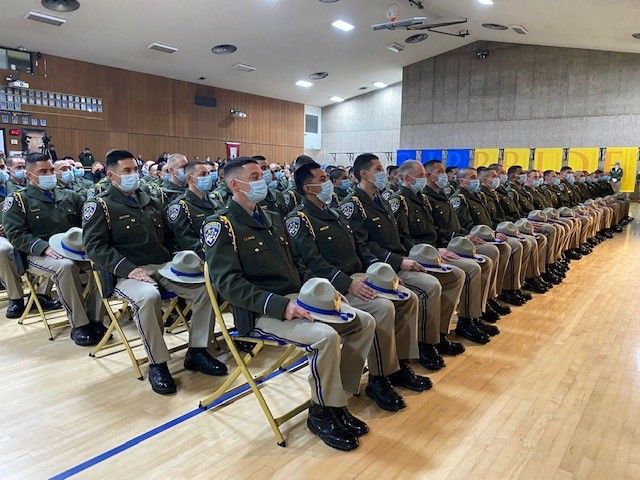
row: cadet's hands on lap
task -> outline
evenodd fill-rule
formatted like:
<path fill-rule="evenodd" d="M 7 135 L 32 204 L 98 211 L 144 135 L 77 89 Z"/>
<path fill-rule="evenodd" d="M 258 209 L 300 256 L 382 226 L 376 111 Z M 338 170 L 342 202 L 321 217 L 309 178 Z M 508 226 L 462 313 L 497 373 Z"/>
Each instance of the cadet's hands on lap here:
<path fill-rule="evenodd" d="M 468 235 L 467 238 L 475 245 L 481 245 L 485 243 L 487 243 L 479 237 L 478 237 L 474 235 Z"/>
<path fill-rule="evenodd" d="M 45 250 L 44 254 L 49 257 L 55 259 L 60 259 L 64 258 L 64 257 L 53 250 L 53 249 L 49 247 Z"/>
<path fill-rule="evenodd" d="M 284 320 L 307 319 L 313 322 L 313 318 L 308 311 L 300 307 L 294 302 L 290 301 L 287 305 L 284 314 Z"/>
<path fill-rule="evenodd" d="M 503 234 L 499 233 L 496 233 L 496 237 L 498 240 L 505 241 L 507 240 L 507 236 Z"/>
<path fill-rule="evenodd" d="M 444 248 L 440 248 L 439 251 L 441 257 L 445 260 L 456 260 L 460 258 L 457 254 Z"/>
<path fill-rule="evenodd" d="M 416 261 L 406 258 L 402 260 L 401 266 L 401 270 L 408 271 L 423 272 L 425 271 L 423 267 L 417 262 Z"/>
<path fill-rule="evenodd" d="M 375 298 L 375 294 L 373 290 L 369 287 L 362 281 L 358 280 L 353 280 L 348 290 L 350 294 L 364 301 L 371 300 Z"/>
<path fill-rule="evenodd" d="M 144 269 L 137 267 L 129 273 L 128 278 L 153 284 L 157 284 L 156 283 L 148 274 Z"/>

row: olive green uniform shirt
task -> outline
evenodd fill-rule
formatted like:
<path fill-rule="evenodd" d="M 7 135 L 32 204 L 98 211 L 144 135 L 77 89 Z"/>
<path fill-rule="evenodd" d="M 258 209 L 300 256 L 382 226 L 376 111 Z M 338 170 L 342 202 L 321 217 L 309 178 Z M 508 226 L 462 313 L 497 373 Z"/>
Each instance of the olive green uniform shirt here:
<path fill-rule="evenodd" d="M 212 202 L 206 194 L 202 199 L 189 189 L 184 194 L 179 196 L 169 205 L 166 211 L 167 224 L 172 233 L 174 242 L 171 248 L 174 251 L 191 250 L 203 256 L 200 233 L 202 225 L 207 218 L 215 213 L 217 209 L 216 205 Z"/>

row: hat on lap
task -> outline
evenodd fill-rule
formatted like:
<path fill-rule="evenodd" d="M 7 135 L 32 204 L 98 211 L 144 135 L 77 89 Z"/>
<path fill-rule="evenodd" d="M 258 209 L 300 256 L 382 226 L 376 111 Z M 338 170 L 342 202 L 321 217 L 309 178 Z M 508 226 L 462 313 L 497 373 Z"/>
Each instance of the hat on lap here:
<path fill-rule="evenodd" d="M 575 215 L 573 210 L 567 207 L 563 207 L 558 210 L 560 216 L 565 217 L 574 217 Z"/>
<path fill-rule="evenodd" d="M 82 229 L 77 227 L 72 227 L 66 232 L 55 234 L 49 238 L 49 246 L 57 253 L 69 259 L 77 261 L 87 261 L 89 260 L 84 249 L 82 238 Z"/>
<path fill-rule="evenodd" d="M 540 210 L 532 210 L 528 215 L 528 220 L 536 222 L 548 222 L 548 218 L 547 214 Z"/>
<path fill-rule="evenodd" d="M 292 299 L 300 307 L 308 311 L 315 320 L 327 323 L 347 323 L 355 319 L 356 315 L 355 309 L 342 301 L 342 297 L 339 293 L 328 280 L 321 278 L 312 278 L 303 284 L 298 294 L 287 295 L 287 297 Z"/>
<path fill-rule="evenodd" d="M 455 237 L 448 243 L 447 249 L 452 252 L 463 258 L 473 259 L 479 263 L 485 263 L 486 259 L 482 255 L 477 255 L 475 245 L 468 238 L 464 237 Z"/>
<path fill-rule="evenodd" d="M 173 259 L 158 270 L 158 274 L 176 283 L 201 284 L 205 281 L 203 272 L 204 264 L 202 260 L 194 251 L 179 251 L 174 255 Z"/>
<path fill-rule="evenodd" d="M 353 275 L 352 278 L 360 279 L 369 287 L 374 291 L 377 297 L 393 300 L 399 300 L 403 301 L 409 299 L 411 295 L 410 290 L 402 285 L 399 278 L 389 264 L 381 262 L 377 262 L 370 265 L 366 272 L 366 275 L 358 274 Z"/>
<path fill-rule="evenodd" d="M 520 231 L 513 222 L 502 222 L 498 225 L 496 229 L 497 233 L 500 233 L 509 237 L 520 239 L 524 238 L 520 233 Z"/>
<path fill-rule="evenodd" d="M 418 244 L 413 247 L 409 253 L 408 258 L 421 264 L 424 269 L 429 272 L 440 273 L 450 273 L 453 271 L 452 266 L 442 263 L 438 250 L 433 246 L 426 244 Z"/>
<path fill-rule="evenodd" d="M 533 225 L 529 220 L 525 219 L 521 219 L 517 221 L 516 221 L 515 225 L 521 233 L 532 236 L 533 234 L 534 236 L 534 230 Z"/>
<path fill-rule="evenodd" d="M 546 214 L 549 219 L 553 219 L 557 220 L 560 219 L 560 215 L 558 211 L 554 208 L 549 207 L 544 209 L 544 213 Z"/>
<path fill-rule="evenodd" d="M 495 233 L 493 229 L 486 225 L 475 225 L 471 230 L 470 234 L 476 236 L 489 243 L 501 244 L 505 242 L 496 238 Z"/>

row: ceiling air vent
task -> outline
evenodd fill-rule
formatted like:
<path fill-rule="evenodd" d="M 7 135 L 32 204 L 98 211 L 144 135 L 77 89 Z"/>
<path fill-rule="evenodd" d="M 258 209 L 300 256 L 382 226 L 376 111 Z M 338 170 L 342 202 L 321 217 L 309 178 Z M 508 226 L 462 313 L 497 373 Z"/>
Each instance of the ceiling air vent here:
<path fill-rule="evenodd" d="M 228 44 L 222 44 L 212 47 L 212 52 L 219 55 L 228 54 L 234 53 L 237 49 L 238 48 L 234 45 Z"/>
<path fill-rule="evenodd" d="M 511 28 L 514 32 L 520 35 L 527 35 L 528 32 L 524 26 L 520 25 L 512 25 Z"/>
<path fill-rule="evenodd" d="M 68 12 L 77 10 L 81 6 L 77 0 L 41 0 L 41 4 L 46 8 L 54 11 L 63 12 Z"/>
<path fill-rule="evenodd" d="M 405 39 L 405 42 L 409 44 L 413 44 L 421 42 L 428 38 L 428 34 L 416 34 L 411 36 L 410 36 Z"/>
<path fill-rule="evenodd" d="M 177 52 L 177 48 L 175 47 L 154 42 L 148 45 L 148 49 L 171 54 Z"/>
<path fill-rule="evenodd" d="M 252 72 L 256 70 L 256 68 L 252 66 L 246 64 L 238 63 L 240 64 L 236 64 L 232 67 L 234 70 L 246 72 Z"/>
<path fill-rule="evenodd" d="M 63 19 L 33 11 L 29 11 L 25 14 L 24 18 L 30 20 L 55 26 L 61 26 L 67 21 Z"/>
<path fill-rule="evenodd" d="M 326 72 L 317 72 L 309 75 L 309 79 L 314 80 L 320 80 L 328 77 L 330 73 Z"/>
<path fill-rule="evenodd" d="M 483 23 L 482 26 L 487 29 L 494 30 L 503 31 L 508 29 L 509 28 L 504 25 L 492 23 Z"/>
<path fill-rule="evenodd" d="M 398 53 L 404 50 L 404 47 L 398 43 L 394 42 L 389 44 L 388 44 L 386 48 L 391 51 L 395 53 Z"/>

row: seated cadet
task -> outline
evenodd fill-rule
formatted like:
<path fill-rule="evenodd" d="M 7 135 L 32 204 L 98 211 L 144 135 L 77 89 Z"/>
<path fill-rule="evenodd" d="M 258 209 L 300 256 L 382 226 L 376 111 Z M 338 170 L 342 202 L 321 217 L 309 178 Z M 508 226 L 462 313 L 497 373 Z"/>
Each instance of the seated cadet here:
<path fill-rule="evenodd" d="M 270 163 L 269 167 L 274 177 L 277 182 L 276 188 L 281 192 L 285 190 L 288 186 L 288 181 L 286 177 L 285 173 L 280 165 L 276 163 Z"/>
<path fill-rule="evenodd" d="M 401 187 L 397 195 L 389 200 L 397 219 L 401 238 L 405 247 L 409 249 L 418 244 L 427 244 L 437 248 L 438 246 L 436 229 L 431 204 L 423 191 L 427 184 L 425 169 L 419 161 L 409 160 L 402 163 L 399 169 Z M 486 337 L 477 337 L 477 329 L 466 332 L 465 325 L 474 323 L 480 317 L 489 322 L 494 322 L 500 318 L 499 314 L 487 306 L 487 298 L 493 270 L 493 262 L 488 258 L 480 265 L 476 260 L 463 258 L 445 248 L 438 248 L 439 253 L 445 262 L 455 267 L 454 271 L 461 270 L 466 278 L 464 283 L 458 308 L 458 326 L 462 336 L 476 342 Z M 456 355 L 464 351 L 462 344 L 451 343 L 445 335 L 441 335 L 442 343 L 436 346 L 440 354 Z M 436 279 L 451 274 L 447 273 L 435 273 Z"/>
<path fill-rule="evenodd" d="M 264 156 L 254 156 L 253 158 L 257 163 L 263 173 L 263 178 L 267 184 L 268 190 L 267 195 L 260 205 L 270 211 L 277 213 L 283 217 L 289 212 L 287 205 L 285 205 L 284 197 L 281 191 L 277 189 L 277 182 L 274 177 Z"/>
<path fill-rule="evenodd" d="M 222 168 L 218 170 L 218 179 L 217 186 L 211 193 L 209 197 L 212 201 L 219 208 L 223 208 L 231 197 L 231 192 L 228 187 L 224 179 L 224 169 Z"/>
<path fill-rule="evenodd" d="M 319 164 L 313 162 L 297 168 L 294 175 L 298 191 L 303 197 L 302 203 L 288 216 L 286 224 L 295 252 L 311 271 L 312 275 L 328 279 L 339 292 L 346 297 L 350 305 L 371 314 L 376 322 L 376 335 L 368 356 L 369 382 L 366 392 L 382 409 L 396 411 L 406 406 L 401 396 L 393 389 L 392 384 L 416 391 L 423 391 L 432 387 L 428 378 L 415 375 L 408 363 L 411 358 L 418 358 L 417 341 L 417 297 L 411 292 L 408 297 L 394 301 L 376 296 L 376 292 L 361 279 L 353 278 L 355 274 L 362 273 L 370 266 L 381 261 L 368 248 L 360 238 L 354 236 L 350 228 L 337 212 L 332 211 L 328 206 L 332 198 L 333 185 Z"/>
<path fill-rule="evenodd" d="M 335 168 L 330 175 L 330 179 L 334 186 L 334 192 L 340 202 L 350 193 L 352 187 L 352 183 L 349 178 L 348 174 L 345 169 L 339 168 Z"/>
<path fill-rule="evenodd" d="M 81 212 L 84 199 L 75 192 L 56 188 L 57 181 L 52 163 L 48 156 L 40 153 L 30 153 L 26 158 L 28 184 L 25 189 L 14 193 L 6 199 L 3 207 L 4 225 L 8 239 L 21 256 L 20 262 L 31 274 L 52 278 L 56 286 L 60 300 L 66 311 L 72 327 L 71 337 L 78 346 L 90 346 L 98 343 L 105 331 L 100 314 L 100 299 L 95 296 L 88 298 L 92 303 L 86 305 L 82 296 L 83 288 L 79 277 L 81 268 L 73 261 L 65 258 L 50 247 L 48 240 L 53 235 L 81 225 Z M 45 298 L 40 298 L 41 302 L 49 308 Z"/>
<path fill-rule="evenodd" d="M 366 424 L 348 413 L 346 392 L 358 394 L 365 361 L 373 340 L 375 321 L 368 313 L 357 310 L 356 318 L 345 324 L 328 324 L 313 321 L 310 313 L 287 296 L 300 292 L 306 268 L 293 254 L 281 216 L 257 206 L 266 197 L 267 187 L 261 170 L 254 159 L 246 157 L 229 161 L 224 168 L 225 181 L 233 194 L 225 209 L 207 219 L 202 230 L 202 242 L 212 282 L 220 295 L 233 305 L 235 325 L 240 335 L 247 335 L 284 341 L 304 348 L 309 358 L 312 405 L 309 410 L 308 428 L 328 445 L 341 450 L 351 450 L 358 447 L 358 437 L 368 431 Z"/>
<path fill-rule="evenodd" d="M 177 197 L 185 193 L 186 181 L 185 168 L 188 162 L 187 158 L 183 154 L 176 153 L 169 155 L 167 162 L 167 167 L 166 171 L 170 176 L 169 180 L 164 180 L 161 186 L 164 198 L 163 201 L 165 205 L 169 205 Z"/>
<path fill-rule="evenodd" d="M 457 174 L 459 170 L 458 167 L 452 166 L 448 166 L 445 168 L 445 172 L 448 178 L 448 184 L 443 190 L 444 194 L 448 197 L 450 197 L 454 194 L 458 187 L 457 178 Z"/>
<path fill-rule="evenodd" d="M 444 367 L 444 362 L 435 345 L 448 342 L 442 338 L 448 333 L 452 315 L 459 301 L 464 281 L 464 276 L 452 276 L 441 282 L 432 275 L 426 273 L 424 268 L 416 261 L 408 258 L 409 251 L 402 242 L 399 233 L 396 219 L 388 203 L 380 196 L 387 182 L 387 175 L 379 159 L 374 154 L 366 153 L 358 156 L 354 163 L 354 174 L 359 183 L 352 194 L 345 198 L 340 208 L 356 236 L 363 239 L 373 254 L 382 261 L 390 264 L 407 287 L 417 295 L 419 300 L 418 335 L 420 363 L 434 370 Z"/>
<path fill-rule="evenodd" d="M 389 165 L 386 169 L 389 180 L 385 189 L 382 193 L 383 198 L 386 200 L 394 193 L 398 191 L 400 187 L 399 182 L 399 167 L 395 165 Z"/>
<path fill-rule="evenodd" d="M 167 225 L 172 232 L 175 245 L 172 246 L 173 250 L 178 251 L 191 250 L 202 256 L 203 254 L 200 238 L 201 227 L 206 218 L 214 213 L 217 209 L 208 196 L 212 186 L 212 178 L 209 172 L 209 167 L 204 161 L 190 161 L 185 168 L 187 187 L 185 194 L 179 196 L 166 208 Z"/>
<path fill-rule="evenodd" d="M 471 167 L 457 171 L 458 188 L 455 194 L 450 198 L 450 202 L 456 212 L 462 227 L 470 231 L 476 225 L 492 226 L 492 221 L 480 196 L 480 181 L 477 176 L 477 171 Z M 498 234 L 496 238 L 500 241 L 496 245 L 500 251 L 500 263 L 504 265 L 505 271 L 500 288 L 501 292 L 499 298 L 506 303 L 517 306 L 523 305 L 527 301 L 526 294 L 521 293 L 521 270 L 523 262 L 523 246 L 516 239 L 508 239 L 505 235 Z"/>
<path fill-rule="evenodd" d="M 64 159 L 71 161 L 73 166 L 74 182 L 76 182 L 87 191 L 90 188 L 95 184 L 89 180 L 84 177 L 85 173 L 81 162 L 77 162 L 73 161 L 73 159 L 69 157 L 65 157 Z"/>
<path fill-rule="evenodd" d="M 11 156 L 6 159 L 7 170 L 10 176 L 9 181 L 7 184 L 7 193 L 12 193 L 26 187 L 26 165 L 24 157 L 20 156 Z"/>
<path fill-rule="evenodd" d="M 153 390 L 160 394 L 176 393 L 176 386 L 167 366 L 170 355 L 163 337 L 160 287 L 192 302 L 191 328 L 189 338 L 189 345 L 184 362 L 185 369 L 216 376 L 227 375 L 227 369 L 225 365 L 210 355 L 207 350 L 213 329 L 212 320 L 213 312 L 204 285 L 179 284 L 157 274 L 158 269 L 172 258 L 164 243 L 164 224 L 162 207 L 157 199 L 138 189 L 139 179 L 136 160 L 132 154 L 123 150 L 112 150 L 106 156 L 107 174 L 112 183 L 104 193 L 85 203 L 82 215 L 84 222 L 83 240 L 87 254 L 97 268 L 116 276 L 113 294 L 117 297 L 127 300 L 132 307 L 133 315 L 150 362 L 149 379 Z"/>
<path fill-rule="evenodd" d="M 57 187 L 66 190 L 74 191 L 79 194 L 84 198 L 86 198 L 86 193 L 83 188 L 74 182 L 74 175 L 72 163 L 68 160 L 63 159 L 53 162 L 54 170 L 57 180 Z"/>

